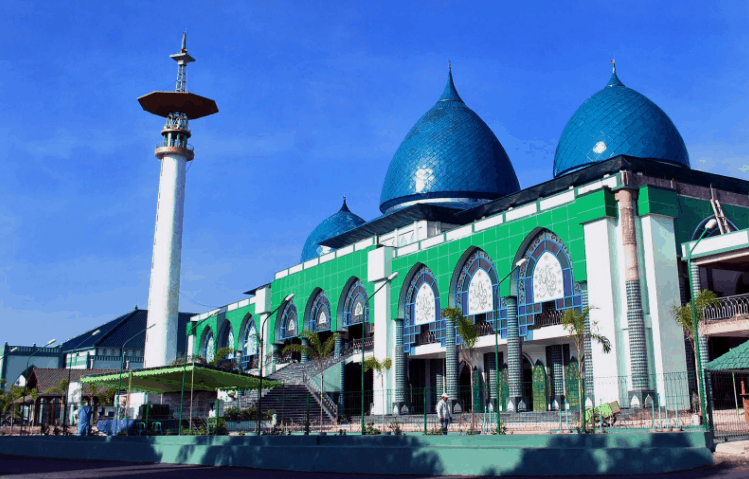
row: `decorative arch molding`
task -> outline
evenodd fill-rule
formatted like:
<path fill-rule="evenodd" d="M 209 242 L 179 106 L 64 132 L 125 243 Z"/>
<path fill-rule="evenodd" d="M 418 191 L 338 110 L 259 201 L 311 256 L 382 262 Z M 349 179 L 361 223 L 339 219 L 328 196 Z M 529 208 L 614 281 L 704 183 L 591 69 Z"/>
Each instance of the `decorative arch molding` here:
<path fill-rule="evenodd" d="M 440 342 L 443 347 L 445 346 L 446 332 L 445 320 L 440 316 L 441 311 L 440 304 L 439 292 L 436 280 L 430 269 L 422 264 L 414 266 L 413 272 L 405 289 L 404 302 L 404 353 L 408 354 L 416 345 L 431 342 Z"/>
<path fill-rule="evenodd" d="M 213 330 L 210 326 L 203 329 L 201 337 L 199 351 L 199 355 L 205 359 L 209 362 L 213 360 L 215 356 L 216 348 L 216 343 L 214 334 Z"/>
<path fill-rule="evenodd" d="M 236 344 L 234 331 L 231 322 L 227 320 L 224 320 L 224 324 L 221 328 L 219 336 L 218 349 L 226 347 L 230 347 L 233 351 L 236 349 L 235 344 Z"/>
<path fill-rule="evenodd" d="M 478 324 L 486 324 L 493 334 L 495 318 L 500 317 L 500 332 L 505 339 L 507 334 L 507 310 L 499 299 L 498 282 L 498 275 L 492 259 L 486 252 L 478 248 L 471 248 L 464 254 L 458 267 L 453 274 L 453 284 L 451 289 L 453 298 L 452 304 L 462 310 L 463 314 Z"/>
<path fill-rule="evenodd" d="M 559 318 L 564 310 L 572 308 L 581 310 L 582 298 L 580 285 L 573 282 L 573 273 L 570 253 L 564 242 L 555 234 L 548 230 L 542 230 L 528 243 L 521 257 L 527 260 L 518 270 L 517 284 L 519 334 L 523 337 L 527 336 L 529 329 L 559 323 Z"/>
<path fill-rule="evenodd" d="M 259 350 L 258 335 L 258 329 L 259 325 L 255 323 L 254 319 L 251 314 L 247 314 L 244 319 L 241 326 L 240 331 L 239 345 L 241 350 L 241 361 L 243 369 L 250 369 L 253 361 L 257 359 Z"/>
<path fill-rule="evenodd" d="M 717 219 L 715 215 L 710 215 L 702 220 L 695 229 L 691 237 L 691 241 L 697 240 L 702 234 L 705 230 L 705 227 L 708 222 L 713 219 Z M 705 237 L 709 237 L 714 236 L 720 234 L 720 230 L 717 226 L 705 233 Z M 738 231 L 738 228 L 730 219 L 726 218 L 726 220 L 733 231 Z M 680 251 L 680 247 L 676 249 Z"/>
<path fill-rule="evenodd" d="M 357 278 L 352 278 L 349 282 L 348 286 L 343 297 L 342 306 L 340 316 L 340 323 L 342 327 L 347 327 L 358 324 L 369 324 L 370 318 L 369 314 L 368 295 L 362 281 Z"/>
<path fill-rule="evenodd" d="M 292 338 L 297 337 L 301 330 L 298 318 L 297 310 L 293 300 L 286 303 L 283 307 L 279 315 L 279 319 L 277 322 L 277 336 L 279 341 L 283 341 Z"/>
<path fill-rule="evenodd" d="M 331 328 L 331 323 L 332 317 L 330 304 L 326 294 L 322 289 L 316 288 L 311 297 L 311 299 L 308 303 L 307 310 L 305 315 L 306 319 L 307 329 L 314 332 L 323 331 L 329 331 Z"/>

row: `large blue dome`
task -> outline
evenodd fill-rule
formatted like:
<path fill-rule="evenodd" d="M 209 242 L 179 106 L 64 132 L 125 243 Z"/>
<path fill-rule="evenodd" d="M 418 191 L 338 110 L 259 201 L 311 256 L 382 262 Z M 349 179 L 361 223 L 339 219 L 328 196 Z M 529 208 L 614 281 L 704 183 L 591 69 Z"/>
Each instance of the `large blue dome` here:
<path fill-rule="evenodd" d="M 603 161 L 618 155 L 627 155 L 635 157 L 656 159 L 690 168 L 689 156 L 682 137 L 669 117 L 654 103 L 643 95 L 625 86 L 619 79 L 615 69 L 606 87 L 593 95 L 580 106 L 569 121 L 563 131 L 555 153 L 554 166 L 554 176 L 557 177 L 596 162 Z"/>
<path fill-rule="evenodd" d="M 504 149 L 492 131 L 480 117 L 464 104 L 457 92 L 450 72 L 445 90 L 436 104 L 418 120 L 401 144 L 390 164 L 382 189 L 380 211 L 387 213 L 417 202 L 425 202 L 463 207 L 472 206 L 516 192 L 520 187 L 512 165 Z"/>
<path fill-rule="evenodd" d="M 340 235 L 365 223 L 366 221 L 349 210 L 344 196 L 343 205 L 339 211 L 322 222 L 314 229 L 307 239 L 304 246 L 301 257 L 301 263 L 315 258 L 328 251 L 320 243 L 330 238 Z"/>

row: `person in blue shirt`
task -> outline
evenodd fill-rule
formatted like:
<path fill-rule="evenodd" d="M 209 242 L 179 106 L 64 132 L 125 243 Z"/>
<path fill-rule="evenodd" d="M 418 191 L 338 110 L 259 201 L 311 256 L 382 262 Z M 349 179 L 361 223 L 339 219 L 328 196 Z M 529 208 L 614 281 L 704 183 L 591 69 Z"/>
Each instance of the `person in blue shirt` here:
<path fill-rule="evenodd" d="M 84 400 L 78 412 L 78 427 L 77 436 L 88 436 L 90 433 L 90 428 L 91 408 L 86 400 Z"/>

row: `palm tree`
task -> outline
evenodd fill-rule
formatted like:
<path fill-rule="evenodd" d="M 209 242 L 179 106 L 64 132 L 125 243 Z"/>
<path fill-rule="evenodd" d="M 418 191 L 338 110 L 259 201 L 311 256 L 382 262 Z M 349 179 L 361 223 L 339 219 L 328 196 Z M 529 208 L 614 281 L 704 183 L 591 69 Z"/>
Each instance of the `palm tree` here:
<path fill-rule="evenodd" d="M 579 371 L 578 383 L 580 399 L 582 429 L 585 430 L 585 395 L 584 391 L 585 365 L 585 350 L 584 346 L 586 341 L 596 341 L 602 348 L 604 353 L 608 354 L 611 350 L 611 344 L 609 339 L 598 333 L 598 322 L 590 320 L 589 327 L 586 328 L 586 318 L 589 314 L 591 307 L 587 307 L 580 312 L 574 309 L 567 309 L 561 319 L 561 323 L 573 340 L 578 351 Z"/>
<path fill-rule="evenodd" d="M 301 354 L 305 354 L 318 364 L 321 376 L 320 401 L 322 406 L 322 397 L 325 385 L 324 380 L 324 364 L 328 357 L 334 351 L 336 339 L 341 335 L 338 333 L 334 333 L 323 343 L 316 332 L 308 331 L 303 331 L 297 337 L 308 340 L 308 344 L 289 344 L 283 349 L 283 353 L 292 352 L 297 352 Z M 322 432 L 323 422 L 322 423 L 323 411 L 321 406 L 320 413 L 320 432 Z"/>
<path fill-rule="evenodd" d="M 682 306 L 672 305 L 672 312 L 674 320 L 682 327 L 684 334 L 691 343 L 696 366 L 697 362 L 697 342 L 694 333 L 694 323 L 691 302 Z M 699 324 L 704 318 L 703 312 L 705 308 L 718 304 L 718 299 L 715 293 L 709 290 L 701 290 L 694 299 L 695 307 L 695 315 Z M 697 380 L 698 394 L 701 381 Z"/>
<path fill-rule="evenodd" d="M 373 356 L 365 358 L 364 365 L 364 371 L 374 370 L 380 375 L 381 381 L 381 387 L 383 395 L 383 415 L 386 414 L 386 396 L 384 386 L 385 377 L 384 376 L 385 372 L 391 369 L 392 365 L 392 361 L 390 357 L 385 358 L 381 361 Z"/>

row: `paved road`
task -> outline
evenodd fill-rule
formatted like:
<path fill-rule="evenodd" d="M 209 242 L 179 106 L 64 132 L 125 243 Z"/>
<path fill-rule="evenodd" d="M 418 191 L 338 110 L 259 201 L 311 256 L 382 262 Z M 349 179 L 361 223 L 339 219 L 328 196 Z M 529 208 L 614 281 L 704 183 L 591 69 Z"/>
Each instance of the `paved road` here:
<path fill-rule="evenodd" d="M 0 478 L 66 479 L 81 478 L 91 479 L 96 478 L 114 478 L 118 479 L 135 478 L 145 479 L 154 478 L 178 478 L 182 479 L 195 478 L 217 479 L 221 477 L 231 477 L 273 479 L 318 479 L 329 478 L 333 479 L 416 478 L 426 476 L 404 476 L 358 475 L 319 473 L 302 473 L 279 471 L 270 471 L 242 468 L 202 466 L 174 464 L 138 464 L 109 461 L 87 461 L 83 462 L 70 460 L 32 458 L 15 456 L 0 455 Z M 741 479 L 749 477 L 749 464 L 723 463 L 714 466 L 684 472 L 657 476 L 669 479 Z M 628 479 L 632 477 L 655 478 L 651 476 L 605 476 L 606 479 Z M 443 477 L 458 478 L 464 476 L 444 476 Z M 543 479 L 554 479 L 545 475 Z"/>

